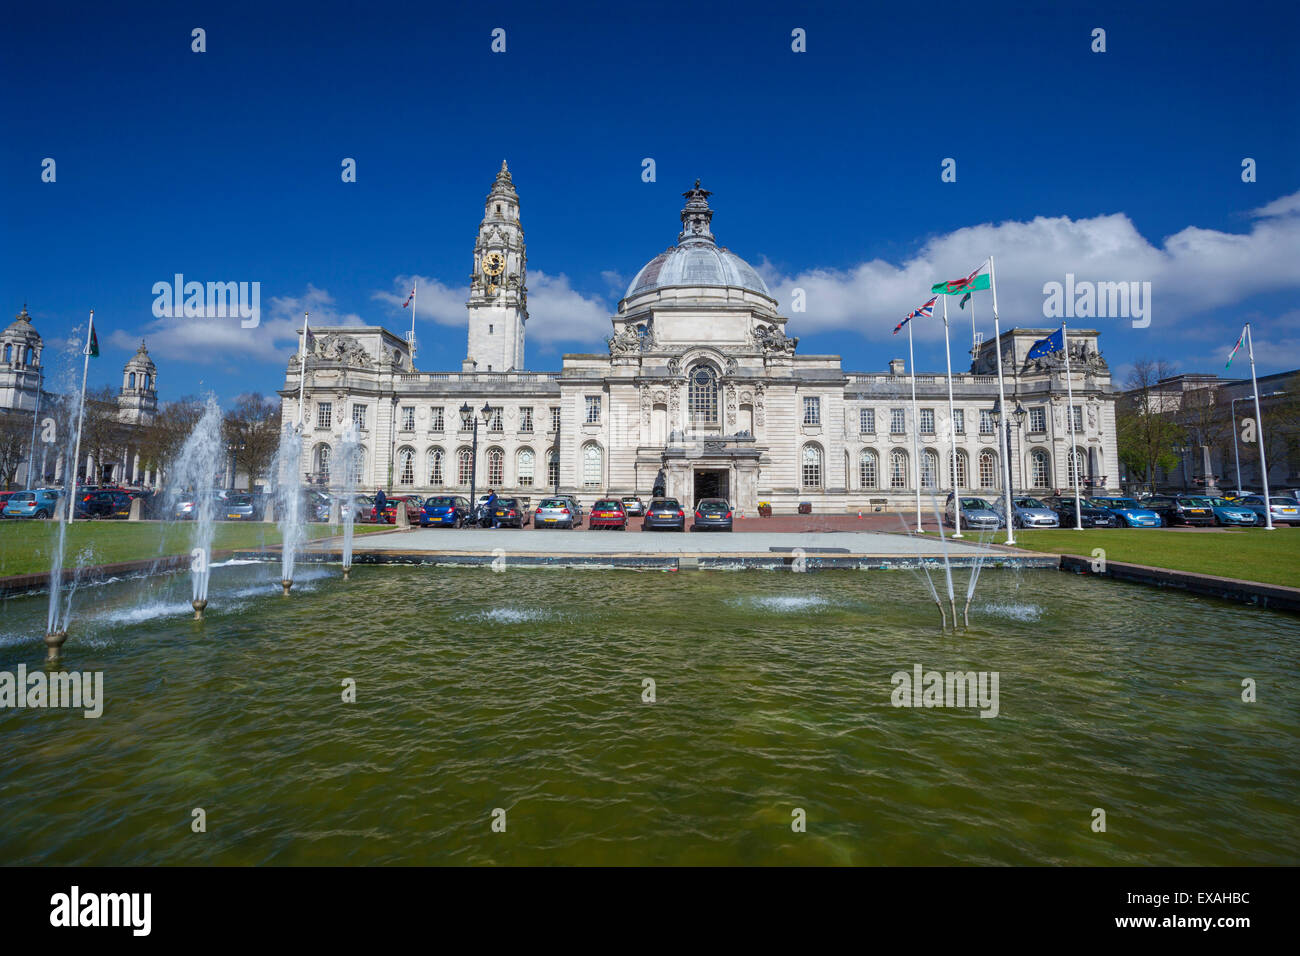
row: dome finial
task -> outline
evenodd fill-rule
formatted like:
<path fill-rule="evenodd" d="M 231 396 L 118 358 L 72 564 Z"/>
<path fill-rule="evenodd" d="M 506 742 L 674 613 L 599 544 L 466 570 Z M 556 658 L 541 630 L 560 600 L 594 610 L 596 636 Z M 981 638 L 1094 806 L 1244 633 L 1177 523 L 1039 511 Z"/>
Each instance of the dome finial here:
<path fill-rule="evenodd" d="M 678 243 L 690 241 L 714 243 L 714 238 L 710 230 L 712 213 L 707 200 L 711 192 L 701 188 L 698 177 L 693 188 L 682 194 L 687 202 L 681 213 L 683 228 L 678 237 Z"/>

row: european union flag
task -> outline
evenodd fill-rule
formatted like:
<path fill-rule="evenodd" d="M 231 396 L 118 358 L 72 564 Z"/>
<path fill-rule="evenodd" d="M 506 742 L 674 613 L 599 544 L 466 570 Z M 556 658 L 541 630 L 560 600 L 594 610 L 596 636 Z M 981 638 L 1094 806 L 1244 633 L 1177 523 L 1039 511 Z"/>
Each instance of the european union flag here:
<path fill-rule="evenodd" d="M 1036 342 L 1030 349 L 1027 355 L 1028 360 L 1048 355 L 1065 350 L 1063 326 L 1050 336 Z"/>

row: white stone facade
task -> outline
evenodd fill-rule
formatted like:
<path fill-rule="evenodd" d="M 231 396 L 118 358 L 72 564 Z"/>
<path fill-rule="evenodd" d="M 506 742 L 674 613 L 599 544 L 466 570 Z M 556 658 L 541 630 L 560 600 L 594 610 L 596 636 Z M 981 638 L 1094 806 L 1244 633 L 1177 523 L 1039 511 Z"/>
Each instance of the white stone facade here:
<path fill-rule="evenodd" d="M 364 456 L 361 486 L 396 493 L 469 492 L 472 466 L 474 488 L 537 499 L 557 486 L 589 503 L 603 494 L 650 496 L 661 470 L 668 494 L 692 505 L 699 497 L 721 495 L 749 514 L 763 501 L 784 512 L 808 501 L 816 513 L 913 508 L 918 474 L 926 493 L 951 489 L 947 377 L 917 374 L 917 416 L 911 409 L 911 379 L 896 359 L 885 374 L 845 373 L 836 355 L 800 355 L 774 300 L 756 271 L 713 240 L 707 190 L 688 190 L 678 243 L 641 269 L 611 320 L 613 333 L 600 354 L 565 354 L 560 372 L 520 372 L 526 320 L 525 255 L 516 194 L 503 163 L 475 244 L 467 358 L 460 372 L 416 372 L 405 341 L 379 327 L 317 329 L 307 363 L 304 470 L 307 477 L 337 486 L 340 476 L 330 466 L 347 422 L 359 424 Z M 1012 430 L 1012 486 L 1017 491 L 1045 494 L 1070 485 L 1064 363 L 1056 357 L 1026 360 L 1030 346 L 1053 330 L 1019 329 L 1002 334 L 1007 405 L 1025 409 L 1025 426 Z M 1118 489 L 1114 404 L 1108 368 L 1098 352 L 1096 330 L 1070 330 L 1077 450 L 1090 489 Z M 992 340 L 975 354 L 970 371 L 953 376 L 961 489 L 992 498 L 1003 487 L 999 440 L 988 419 L 998 395 Z M 298 420 L 299 360 L 292 357 L 282 395 L 285 422 Z M 473 422 L 462 423 L 460 409 L 467 404 L 478 421 L 476 453 Z"/>

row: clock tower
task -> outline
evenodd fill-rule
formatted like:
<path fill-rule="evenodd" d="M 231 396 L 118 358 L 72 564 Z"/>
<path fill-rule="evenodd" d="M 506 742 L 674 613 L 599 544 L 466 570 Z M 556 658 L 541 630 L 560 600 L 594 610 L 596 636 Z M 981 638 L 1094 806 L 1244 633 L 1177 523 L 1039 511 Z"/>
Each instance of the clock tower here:
<path fill-rule="evenodd" d="M 525 326 L 527 320 L 526 255 L 523 230 L 519 217 L 519 200 L 507 166 L 504 160 L 486 200 L 485 215 L 479 227 L 474 253 L 468 308 L 468 347 L 464 371 L 506 371 L 523 369 Z"/>

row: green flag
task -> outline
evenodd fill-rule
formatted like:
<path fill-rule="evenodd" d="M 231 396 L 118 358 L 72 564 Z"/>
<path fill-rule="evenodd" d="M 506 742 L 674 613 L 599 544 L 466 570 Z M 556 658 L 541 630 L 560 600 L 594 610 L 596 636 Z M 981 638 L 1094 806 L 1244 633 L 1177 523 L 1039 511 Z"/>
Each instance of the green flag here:
<path fill-rule="evenodd" d="M 92 310 L 89 321 L 89 337 L 83 354 L 92 357 L 99 357 L 99 350 L 96 331 L 94 327 L 93 310 Z"/>
<path fill-rule="evenodd" d="M 987 273 L 981 273 L 973 276 L 947 282 L 940 282 L 933 285 L 930 291 L 935 294 L 957 295 L 975 291 L 986 290 L 990 288 L 989 277 Z"/>

